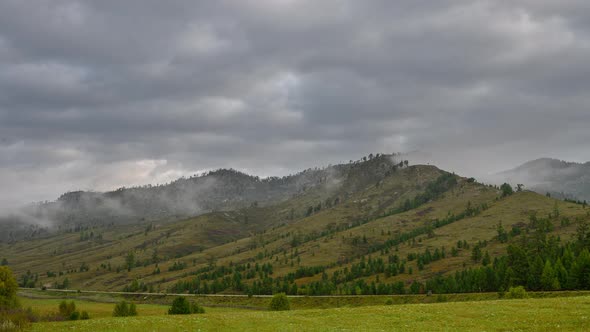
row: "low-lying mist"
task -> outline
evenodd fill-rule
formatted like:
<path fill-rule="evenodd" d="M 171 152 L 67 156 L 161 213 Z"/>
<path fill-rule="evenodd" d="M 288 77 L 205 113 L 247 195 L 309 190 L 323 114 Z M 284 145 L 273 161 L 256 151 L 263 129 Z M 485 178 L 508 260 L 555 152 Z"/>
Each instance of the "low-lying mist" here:
<path fill-rule="evenodd" d="M 0 213 L 1 240 L 8 241 L 24 237 L 59 231 L 73 232 L 89 228 L 133 223 L 166 222 L 199 215 L 207 212 L 233 210 L 254 205 L 263 206 L 291 198 L 313 188 L 320 187 L 327 198 L 341 191 L 352 192 L 381 177 L 388 168 L 383 166 L 398 165 L 396 155 L 384 155 L 376 154 L 345 164 L 305 170 L 289 176 L 264 178 L 248 175 L 232 169 L 222 169 L 187 178 L 182 178 L 167 184 L 155 186 L 149 185 L 130 188 L 122 188 L 108 192 L 77 191 L 65 193 L 55 201 L 34 204 Z"/>

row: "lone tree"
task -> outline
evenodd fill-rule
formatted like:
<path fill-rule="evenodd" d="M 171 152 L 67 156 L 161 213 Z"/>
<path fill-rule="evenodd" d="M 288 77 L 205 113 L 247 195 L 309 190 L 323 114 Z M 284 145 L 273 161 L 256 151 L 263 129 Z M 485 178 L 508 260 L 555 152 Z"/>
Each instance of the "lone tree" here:
<path fill-rule="evenodd" d="M 500 188 L 502 192 L 502 197 L 506 197 L 512 195 L 514 192 L 512 188 L 508 183 L 503 183 Z"/>
<path fill-rule="evenodd" d="M 6 266 L 0 266 L 0 308 L 15 308 L 19 306 L 19 304 L 16 295 L 18 288 L 18 284 L 10 268 Z"/>
<path fill-rule="evenodd" d="M 170 315 L 189 314 L 191 313 L 190 307 L 190 303 L 188 301 L 185 297 L 178 297 L 173 300 L 171 307 L 168 312 Z"/>
<path fill-rule="evenodd" d="M 500 221 L 497 226 L 497 239 L 502 243 L 506 243 L 508 240 L 508 234 L 504 228 L 503 227 L 501 221 Z"/>
<path fill-rule="evenodd" d="M 273 311 L 283 311 L 290 310 L 290 304 L 288 299 L 285 293 L 279 293 L 274 295 L 272 299 L 270 304 L 269 309 Z"/>

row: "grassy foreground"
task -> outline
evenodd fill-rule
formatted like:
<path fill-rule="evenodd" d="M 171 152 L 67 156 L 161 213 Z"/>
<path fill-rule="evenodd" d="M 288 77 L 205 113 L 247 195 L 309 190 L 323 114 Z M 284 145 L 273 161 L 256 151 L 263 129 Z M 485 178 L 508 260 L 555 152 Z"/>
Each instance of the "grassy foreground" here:
<path fill-rule="evenodd" d="M 470 330 L 475 331 L 506 330 L 534 331 L 567 330 L 581 331 L 590 329 L 590 296 L 577 297 L 466 302 L 357 307 L 322 309 L 298 310 L 283 312 L 253 311 L 230 309 L 209 309 L 204 315 L 176 316 L 159 315 L 124 318 L 97 318 L 86 321 L 47 323 L 38 323 L 33 325 L 33 331 L 166 331 L 381 331 L 385 330 L 460 331 Z"/>

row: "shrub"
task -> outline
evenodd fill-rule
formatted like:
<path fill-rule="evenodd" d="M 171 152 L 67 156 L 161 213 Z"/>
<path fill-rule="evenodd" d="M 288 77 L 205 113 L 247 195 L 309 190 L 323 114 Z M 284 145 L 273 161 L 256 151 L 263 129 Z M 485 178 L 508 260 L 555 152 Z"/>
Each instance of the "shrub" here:
<path fill-rule="evenodd" d="M 527 298 L 528 296 L 526 291 L 524 287 L 522 286 L 518 286 L 516 287 L 510 287 L 508 292 L 507 297 L 513 299 L 520 299 Z"/>
<path fill-rule="evenodd" d="M 62 318 L 60 319 L 71 320 L 76 320 L 80 319 L 80 312 L 76 310 L 76 305 L 73 300 L 72 302 L 61 301 L 59 304 L 59 313 L 58 315 Z"/>
<path fill-rule="evenodd" d="M 87 311 L 82 311 L 80 317 L 81 320 L 86 320 L 90 319 L 89 315 Z"/>
<path fill-rule="evenodd" d="M 290 310 L 290 304 L 288 299 L 285 293 L 279 293 L 274 295 L 272 299 L 270 304 L 269 309 L 273 311 L 281 311 Z"/>
<path fill-rule="evenodd" d="M 205 313 L 204 309 L 196 303 L 192 303 L 188 301 L 185 297 L 178 297 L 174 299 L 168 313 L 171 315 L 193 314 L 200 313 Z"/>
<path fill-rule="evenodd" d="M 136 316 L 138 315 L 136 307 L 137 306 L 133 303 L 128 304 L 126 301 L 121 301 L 115 305 L 115 307 L 113 311 L 113 317 L 119 317 Z"/>
<path fill-rule="evenodd" d="M 191 312 L 190 304 L 186 298 L 184 297 L 178 297 L 173 300 L 173 301 L 168 313 L 172 315 L 185 314 L 190 314 Z"/>
<path fill-rule="evenodd" d="M 199 314 L 205 313 L 205 312 L 204 308 L 200 306 L 195 302 L 191 303 L 191 309 L 192 313 Z"/>
<path fill-rule="evenodd" d="M 168 313 L 171 314 L 190 314 L 191 312 L 190 304 L 189 302 L 186 298 L 182 297 L 178 297 L 174 299 L 170 309 Z"/>
<path fill-rule="evenodd" d="M 59 307 L 59 315 L 63 317 L 65 319 L 72 319 L 74 312 L 76 312 L 76 306 L 74 302 L 73 301 L 69 302 L 69 303 L 64 300 L 65 301 L 60 302 Z"/>
<path fill-rule="evenodd" d="M 128 316 L 136 316 L 138 315 L 136 305 L 135 303 L 132 303 L 129 305 Z"/>
<path fill-rule="evenodd" d="M 19 304 L 16 295 L 18 288 L 18 284 L 10 268 L 6 266 L 0 266 L 0 308 L 15 308 L 19 307 Z"/>
<path fill-rule="evenodd" d="M 392 305 L 393 303 L 392 299 L 388 299 L 385 303 L 387 305 Z"/>
<path fill-rule="evenodd" d="M 73 320 L 74 321 L 80 319 L 80 312 L 76 311 L 75 311 L 71 313 L 69 317 L 69 320 Z"/>

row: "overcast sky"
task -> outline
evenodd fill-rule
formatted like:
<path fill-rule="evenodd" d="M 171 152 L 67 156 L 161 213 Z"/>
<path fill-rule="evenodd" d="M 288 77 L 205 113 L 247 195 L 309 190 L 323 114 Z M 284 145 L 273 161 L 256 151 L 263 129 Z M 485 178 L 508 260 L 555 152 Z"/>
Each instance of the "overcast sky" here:
<path fill-rule="evenodd" d="M 83 1 L 63 0 L 0 0 L 0 208 L 31 201 L 52 200 L 67 190 L 104 190 L 137 184 L 162 183 L 178 177 L 220 167 L 231 167 L 261 176 L 282 175 L 308 167 L 348 161 L 373 152 L 411 152 L 416 162 L 431 162 L 445 169 L 476 176 L 497 172 L 538 157 L 553 157 L 575 161 L 590 161 L 590 0 L 447 1 L 443 0 L 372 1 L 342 0 L 327 1 L 267 0 L 237 1 L 109 0 Z"/>

